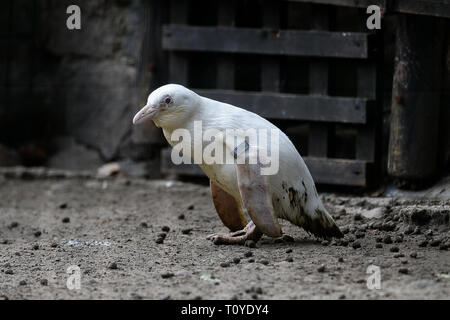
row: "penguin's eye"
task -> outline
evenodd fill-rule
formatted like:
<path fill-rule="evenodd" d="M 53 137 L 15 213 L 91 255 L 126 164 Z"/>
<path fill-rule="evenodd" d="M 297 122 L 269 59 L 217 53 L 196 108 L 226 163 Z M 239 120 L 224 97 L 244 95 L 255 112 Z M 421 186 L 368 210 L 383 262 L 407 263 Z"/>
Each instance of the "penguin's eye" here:
<path fill-rule="evenodd" d="M 166 97 L 168 98 L 165 98 L 164 102 L 168 105 L 169 104 L 173 101 L 172 100 L 170 97 Z"/>

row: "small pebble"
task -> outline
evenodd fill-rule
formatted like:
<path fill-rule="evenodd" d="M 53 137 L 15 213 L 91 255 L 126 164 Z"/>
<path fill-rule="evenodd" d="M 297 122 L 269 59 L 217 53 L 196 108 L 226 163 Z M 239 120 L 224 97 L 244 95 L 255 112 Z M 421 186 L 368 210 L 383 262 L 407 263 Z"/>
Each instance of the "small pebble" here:
<path fill-rule="evenodd" d="M 390 252 L 399 252 L 399 248 L 395 246 L 394 246 L 390 248 Z"/>
<path fill-rule="evenodd" d="M 361 221 L 363 218 L 361 214 L 355 214 L 353 218 L 354 218 L 354 221 Z"/>
<path fill-rule="evenodd" d="M 19 285 L 24 286 L 27 284 L 25 280 L 21 280 L 19 283 Z"/>
<path fill-rule="evenodd" d="M 323 263 L 320 267 L 319 266 L 317 270 L 320 274 L 321 273 L 325 272 L 326 268 L 324 264 Z"/>
<path fill-rule="evenodd" d="M 155 241 L 156 244 L 163 244 L 164 243 L 164 239 L 162 238 L 157 238 Z"/>
<path fill-rule="evenodd" d="M 40 282 L 41 285 L 46 286 L 48 285 L 48 280 L 46 279 L 41 279 Z"/>
<path fill-rule="evenodd" d="M 292 249 L 288 249 L 287 248 L 286 253 L 291 253 L 294 251 Z"/>
<path fill-rule="evenodd" d="M 34 234 L 35 237 L 40 237 L 42 233 L 40 232 L 42 231 L 36 231 Z"/>
<path fill-rule="evenodd" d="M 411 258 L 417 258 L 418 255 L 417 252 L 412 252 L 410 255 Z"/>
<path fill-rule="evenodd" d="M 39 250 L 39 246 L 40 245 L 36 244 L 34 245 L 33 245 L 32 249 L 35 250 Z"/>
<path fill-rule="evenodd" d="M 249 264 L 250 263 L 254 263 L 255 261 L 255 259 L 251 258 L 252 259 L 248 259 Z"/>
<path fill-rule="evenodd" d="M 179 220 L 184 220 L 185 219 L 185 215 L 184 214 L 180 214 L 178 217 Z"/>
<path fill-rule="evenodd" d="M 383 248 L 383 245 L 380 243 L 378 243 L 374 246 L 377 248 Z"/>
<path fill-rule="evenodd" d="M 248 251 L 244 253 L 244 257 L 247 257 L 248 258 L 253 256 L 253 252 L 252 251 Z"/>
<path fill-rule="evenodd" d="M 402 260 L 401 261 L 402 264 L 406 264 L 409 262 L 405 259 L 404 259 Z"/>
<path fill-rule="evenodd" d="M 420 242 L 419 242 L 418 246 L 421 247 L 426 247 L 428 245 L 428 241 L 424 240 Z"/>
<path fill-rule="evenodd" d="M 119 269 L 118 268 L 118 266 L 116 262 L 113 262 L 108 265 L 108 269 L 115 270 Z"/>
<path fill-rule="evenodd" d="M 240 263 L 241 259 L 236 257 L 237 258 L 233 258 L 233 263 L 238 264 Z"/>
<path fill-rule="evenodd" d="M 399 273 L 404 274 L 408 274 L 409 272 L 410 271 L 406 268 L 400 268 L 399 271 Z"/>
<path fill-rule="evenodd" d="M 245 246 L 250 248 L 254 248 L 256 247 L 256 243 L 252 240 L 248 240 L 245 242 Z"/>
<path fill-rule="evenodd" d="M 430 242 L 430 246 L 435 247 L 439 246 L 441 242 L 441 240 L 439 239 L 435 239 Z"/>
<path fill-rule="evenodd" d="M 10 269 L 9 269 L 5 271 L 5 274 L 12 275 L 15 273 Z"/>
<path fill-rule="evenodd" d="M 195 206 L 194 205 L 190 205 L 188 208 L 188 210 L 194 210 Z"/>
<path fill-rule="evenodd" d="M 289 242 L 294 242 L 295 240 L 292 236 L 288 235 L 283 235 L 282 239 L 284 240 L 282 241 Z"/>
<path fill-rule="evenodd" d="M 344 246 L 344 247 L 348 246 L 348 241 L 346 240 L 341 240 L 340 242 L 340 246 Z"/>
<path fill-rule="evenodd" d="M 293 262 L 294 261 L 292 257 L 289 257 L 285 259 L 287 260 L 285 261 L 289 262 Z"/>
<path fill-rule="evenodd" d="M 166 226 L 163 226 L 162 229 L 163 232 L 169 232 L 170 231 L 170 227 Z"/>
<path fill-rule="evenodd" d="M 342 262 L 340 263 L 344 262 L 344 261 L 343 257 L 339 257 L 338 260 L 338 262 Z"/>
<path fill-rule="evenodd" d="M 392 240 L 391 236 L 387 235 L 383 238 L 383 242 L 386 244 L 392 244 L 393 241 Z"/>
<path fill-rule="evenodd" d="M 174 274 L 169 272 L 161 274 L 161 277 L 164 279 L 166 279 L 174 277 Z"/>
<path fill-rule="evenodd" d="M 158 238 L 166 239 L 167 235 L 166 233 L 159 233 L 158 236 Z"/>
<path fill-rule="evenodd" d="M 268 265 L 269 263 L 269 261 L 267 260 L 261 260 L 260 263 L 264 265 Z"/>
<path fill-rule="evenodd" d="M 182 234 L 188 235 L 192 232 L 192 228 L 186 228 L 188 229 L 183 229 L 182 232 Z"/>
<path fill-rule="evenodd" d="M 54 248 L 58 247 L 58 244 L 57 243 L 53 243 L 52 242 L 51 247 Z"/>
<path fill-rule="evenodd" d="M 64 217 L 62 220 L 63 223 L 69 223 L 70 222 L 70 218 L 68 217 Z"/>
<path fill-rule="evenodd" d="M 67 203 L 63 203 L 59 205 L 59 208 L 61 209 L 65 209 L 69 206 L 68 205 Z"/>
<path fill-rule="evenodd" d="M 19 223 L 17 222 L 12 222 L 8 227 L 9 229 L 13 229 L 18 227 L 19 225 Z"/>
<path fill-rule="evenodd" d="M 361 247 L 361 245 L 359 241 L 355 241 L 352 245 L 353 248 L 356 249 Z"/>
<path fill-rule="evenodd" d="M 230 263 L 228 262 L 222 262 L 221 264 L 220 262 L 220 267 L 225 268 L 229 267 L 230 265 Z"/>
<path fill-rule="evenodd" d="M 148 228 L 148 224 L 145 222 L 143 222 L 139 225 L 144 228 Z"/>
<path fill-rule="evenodd" d="M 356 238 L 360 239 L 365 237 L 365 233 L 360 231 L 357 231 L 355 234 Z"/>
<path fill-rule="evenodd" d="M 343 294 L 339 296 L 339 299 L 342 300 L 346 299 L 346 296 Z"/>

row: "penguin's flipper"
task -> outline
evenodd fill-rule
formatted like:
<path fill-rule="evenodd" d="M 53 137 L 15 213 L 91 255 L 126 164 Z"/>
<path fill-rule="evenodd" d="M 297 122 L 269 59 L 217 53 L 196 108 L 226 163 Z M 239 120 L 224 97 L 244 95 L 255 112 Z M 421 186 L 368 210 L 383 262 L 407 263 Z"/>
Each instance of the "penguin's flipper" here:
<path fill-rule="evenodd" d="M 217 212 L 224 225 L 232 231 L 242 230 L 247 224 L 242 206 L 236 199 L 224 190 L 211 180 L 210 181 L 210 187 L 212 195 L 214 205 Z"/>
<path fill-rule="evenodd" d="M 245 163 L 242 164 L 236 163 L 238 185 L 243 203 L 250 217 L 258 229 L 267 236 L 275 238 L 280 237 L 282 234 L 281 228 L 276 217 L 269 192 L 270 189 L 267 183 L 267 176 L 261 175 L 261 165 L 258 158 L 258 148 L 249 146 L 247 150 L 249 151 L 245 156 Z M 251 164 L 251 159 L 255 159 L 256 164 Z"/>

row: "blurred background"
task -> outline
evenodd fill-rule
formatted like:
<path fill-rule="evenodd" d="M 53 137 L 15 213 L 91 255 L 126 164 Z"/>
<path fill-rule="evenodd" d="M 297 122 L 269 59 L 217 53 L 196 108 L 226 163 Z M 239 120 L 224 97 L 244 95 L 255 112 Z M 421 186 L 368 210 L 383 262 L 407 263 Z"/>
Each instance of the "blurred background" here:
<path fill-rule="evenodd" d="M 88 1 L 5 0 L 0 3 L 0 167 L 26 166 L 95 171 L 109 163 L 103 173 L 148 178 L 178 177 L 196 179 L 202 175 L 198 168 L 190 166 L 174 166 L 170 161 L 167 145 L 160 131 L 150 123 L 136 127 L 131 126 L 133 115 L 144 105 L 148 94 L 159 86 L 171 82 L 185 85 L 206 96 L 247 108 L 271 120 L 291 137 L 306 161 L 316 181 L 323 185 L 364 188 L 376 187 L 393 181 L 402 188 L 420 188 L 448 174 L 450 161 L 450 3 L 446 0 L 427 1 L 351 0 L 272 1 L 242 0 L 237 1 L 177 0 L 92 0 Z M 81 30 L 68 30 L 66 8 L 73 3 L 81 8 Z M 365 11 L 371 3 L 381 7 L 381 29 L 369 30 L 365 24 L 370 15 Z"/>

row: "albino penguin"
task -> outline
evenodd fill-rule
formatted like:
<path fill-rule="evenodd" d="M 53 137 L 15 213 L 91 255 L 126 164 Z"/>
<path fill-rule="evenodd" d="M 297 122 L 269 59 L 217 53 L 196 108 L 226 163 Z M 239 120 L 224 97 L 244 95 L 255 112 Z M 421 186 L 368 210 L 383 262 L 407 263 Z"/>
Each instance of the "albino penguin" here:
<path fill-rule="evenodd" d="M 195 137 L 194 128 L 201 120 L 202 130 L 212 129 L 224 134 L 216 136 L 214 142 L 223 145 L 223 150 L 234 158 L 243 157 L 245 161 L 229 163 L 198 164 L 209 178 L 214 205 L 222 221 L 233 233 L 207 236 L 217 244 L 243 244 L 248 240 L 258 241 L 263 234 L 275 238 L 280 237 L 282 232 L 278 219 L 284 219 L 321 238 L 344 237 L 323 205 L 318 195 L 311 175 L 304 161 L 288 137 L 270 122 L 256 114 L 229 104 L 203 97 L 180 85 L 168 84 L 157 89 L 150 94 L 146 105 L 134 116 L 133 123 L 137 124 L 151 118 L 156 126 L 162 128 L 165 137 L 173 148 L 180 142 L 171 135 L 177 129 L 186 129 L 193 137 L 190 157 L 194 158 L 194 151 L 196 146 L 204 147 L 212 141 L 206 141 L 201 137 Z M 226 130 L 233 129 L 247 130 L 248 128 L 275 130 L 278 136 L 271 146 L 262 145 L 259 139 L 250 143 L 246 140 L 237 147 L 224 138 Z M 268 164 L 260 160 L 257 155 L 275 146 L 279 149 L 278 168 L 275 174 L 263 175 L 261 169 Z M 254 162 L 248 161 L 253 155 L 258 161 Z M 246 212 L 251 220 L 246 221 Z"/>

